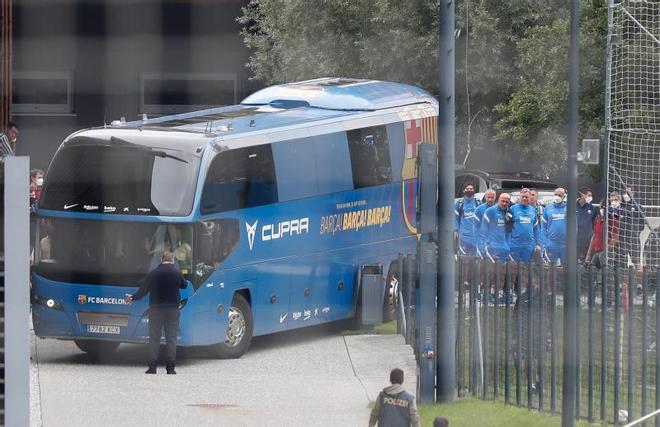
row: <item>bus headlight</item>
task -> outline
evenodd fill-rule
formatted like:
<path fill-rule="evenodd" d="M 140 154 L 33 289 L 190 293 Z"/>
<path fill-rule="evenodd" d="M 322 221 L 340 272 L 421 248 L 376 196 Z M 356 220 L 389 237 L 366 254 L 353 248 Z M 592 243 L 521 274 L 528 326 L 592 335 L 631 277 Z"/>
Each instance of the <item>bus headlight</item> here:
<path fill-rule="evenodd" d="M 51 309 L 63 311 L 64 309 L 63 305 L 58 302 L 54 299 L 50 298 L 46 298 L 39 296 L 35 295 L 33 299 L 33 303 L 36 304 L 44 306 Z"/>

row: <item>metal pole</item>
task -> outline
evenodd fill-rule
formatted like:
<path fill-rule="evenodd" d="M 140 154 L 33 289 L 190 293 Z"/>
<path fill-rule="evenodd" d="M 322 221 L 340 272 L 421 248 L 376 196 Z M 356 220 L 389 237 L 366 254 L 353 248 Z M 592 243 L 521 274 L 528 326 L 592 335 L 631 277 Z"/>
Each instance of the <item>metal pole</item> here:
<path fill-rule="evenodd" d="M 4 425 L 13 426 L 28 426 L 30 413 L 29 360 L 30 356 L 29 341 L 29 235 L 28 192 L 29 157 L 6 157 L 5 162 L 5 241 L 11 243 L 11 250 L 5 251 L 5 334 L 4 338 L 5 364 L 4 370 L 5 376 L 5 414 Z M 4 245 L 7 250 L 10 245 Z"/>
<path fill-rule="evenodd" d="M 453 0 L 440 0 L 439 5 L 439 47 L 438 58 L 439 62 L 438 89 L 439 112 L 438 119 L 438 141 L 442 141 L 442 149 L 438 149 L 439 193 L 438 208 L 438 281 L 437 342 L 440 353 L 437 359 L 437 400 L 441 402 L 454 401 L 456 394 L 455 379 L 455 334 L 454 281 L 455 269 L 452 250 L 453 246 L 454 221 L 453 206 L 455 153 L 455 35 L 455 4 Z"/>
<path fill-rule="evenodd" d="M 568 169 L 568 179 L 567 232 L 567 244 L 566 251 L 567 263 L 564 293 L 564 324 L 563 375 L 562 404 L 562 427 L 574 426 L 576 395 L 576 384 L 577 362 L 576 357 L 577 335 L 577 324 L 576 319 L 578 307 L 576 283 L 577 284 L 576 212 L 577 180 L 577 160 L 579 76 L 579 0 L 571 0 L 571 32 L 569 57 L 570 61 L 569 101 Z"/>
<path fill-rule="evenodd" d="M 608 36 L 606 52 L 606 77 L 605 88 L 606 92 L 605 97 L 605 123 L 604 162 L 603 173 L 605 184 L 604 204 L 605 220 L 603 226 L 603 248 L 605 255 L 604 265 L 609 265 L 609 251 L 608 246 L 609 224 L 609 215 L 607 215 L 609 204 L 609 146 L 611 102 L 611 78 L 612 48 L 611 40 L 613 33 L 612 29 L 613 23 L 613 8 L 614 0 L 608 0 Z"/>

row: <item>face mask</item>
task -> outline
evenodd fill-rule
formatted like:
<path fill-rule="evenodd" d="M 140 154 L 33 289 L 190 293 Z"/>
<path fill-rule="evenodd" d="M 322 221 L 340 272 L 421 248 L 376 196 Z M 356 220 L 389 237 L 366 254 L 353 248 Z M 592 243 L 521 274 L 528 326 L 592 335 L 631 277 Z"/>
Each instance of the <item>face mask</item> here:
<path fill-rule="evenodd" d="M 36 183 L 39 187 L 43 186 L 43 178 L 38 178 L 36 181 Z"/>
<path fill-rule="evenodd" d="M 586 203 L 591 203 L 593 199 L 593 197 L 591 196 L 587 196 L 586 199 Z"/>
<path fill-rule="evenodd" d="M 556 195 L 553 197 L 553 201 L 555 204 L 559 204 L 563 201 L 563 197 Z"/>
<path fill-rule="evenodd" d="M 630 195 L 628 194 L 624 194 L 622 197 L 625 202 L 629 202 L 631 199 Z"/>
<path fill-rule="evenodd" d="M 474 191 L 466 190 L 465 192 L 464 190 L 464 195 L 469 198 L 473 197 L 474 195 Z"/>
<path fill-rule="evenodd" d="M 611 207 L 615 209 L 619 208 L 621 202 L 619 201 L 612 201 L 611 203 Z"/>
<path fill-rule="evenodd" d="M 604 216 L 605 212 L 605 211 L 602 207 L 600 210 L 600 215 L 603 216 Z"/>

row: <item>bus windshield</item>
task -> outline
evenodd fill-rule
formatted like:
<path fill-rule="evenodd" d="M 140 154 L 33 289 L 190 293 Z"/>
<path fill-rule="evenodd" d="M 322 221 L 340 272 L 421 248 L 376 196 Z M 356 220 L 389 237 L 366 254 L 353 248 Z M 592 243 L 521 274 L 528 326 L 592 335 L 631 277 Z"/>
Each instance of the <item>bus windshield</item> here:
<path fill-rule="evenodd" d="M 52 280 L 73 283 L 121 285 L 119 286 L 138 286 L 148 272 L 159 264 L 162 252 L 168 250 L 174 253 L 178 266 L 184 277 L 190 279 L 192 271 L 192 224 L 184 224 L 106 221 L 54 218 L 45 218 L 40 220 L 35 248 L 35 273 Z"/>
<path fill-rule="evenodd" d="M 183 152 L 142 146 L 134 144 L 114 145 L 101 145 L 81 144 L 64 147 L 57 153 L 52 163 L 38 206 L 43 209 L 113 214 L 180 216 L 188 215 L 192 210 L 196 181 L 200 162 L 196 156 Z"/>

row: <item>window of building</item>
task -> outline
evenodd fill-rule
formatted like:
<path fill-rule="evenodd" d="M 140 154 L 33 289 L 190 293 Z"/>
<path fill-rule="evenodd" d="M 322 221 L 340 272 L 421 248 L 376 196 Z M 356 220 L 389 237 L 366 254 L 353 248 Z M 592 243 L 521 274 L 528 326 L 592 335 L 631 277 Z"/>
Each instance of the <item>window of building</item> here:
<path fill-rule="evenodd" d="M 142 113 L 153 114 L 168 114 L 199 110 L 203 109 L 236 104 L 238 100 L 238 81 L 236 73 L 216 74 L 178 74 L 156 73 L 142 73 L 140 81 L 140 109 Z"/>
<path fill-rule="evenodd" d="M 387 134 L 385 126 L 376 126 L 367 128 L 352 130 L 347 132 L 348 143 L 351 161 L 354 189 L 389 183 L 392 181 L 392 176 L 389 145 Z"/>
<path fill-rule="evenodd" d="M 62 71 L 42 72 L 28 72 L 18 71 L 13 73 L 12 80 L 13 85 L 12 96 L 12 108 L 14 113 L 21 114 L 36 114 L 69 113 L 73 112 L 72 91 L 73 85 L 71 72 Z"/>
<path fill-rule="evenodd" d="M 201 213 L 206 214 L 254 207 L 274 203 L 278 201 L 277 185 L 271 145 L 262 145 L 227 151 L 218 154 L 210 164 L 203 190 L 201 202 Z"/>

